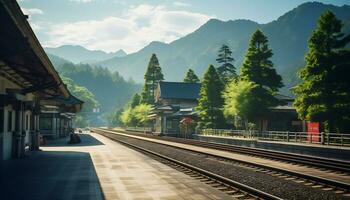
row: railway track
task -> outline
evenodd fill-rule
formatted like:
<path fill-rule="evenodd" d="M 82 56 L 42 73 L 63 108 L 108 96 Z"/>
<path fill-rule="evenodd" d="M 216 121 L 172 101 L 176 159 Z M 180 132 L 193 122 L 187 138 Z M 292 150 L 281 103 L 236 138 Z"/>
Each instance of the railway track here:
<path fill-rule="evenodd" d="M 175 142 L 182 142 L 182 143 L 194 145 L 209 148 L 226 151 L 238 153 L 255 156 L 276 160 L 282 161 L 290 163 L 301 164 L 321 168 L 325 170 L 331 170 L 340 172 L 350 174 L 350 162 L 343 161 L 339 160 L 327 159 L 319 157 L 315 157 L 302 155 L 297 155 L 288 153 L 284 153 L 266 150 L 257 149 L 237 146 L 222 144 L 198 141 L 187 139 L 188 140 L 178 139 L 174 139 L 176 140 L 168 139 Z"/>
<path fill-rule="evenodd" d="M 145 154 L 149 155 L 159 161 L 186 174 L 225 193 L 235 199 L 250 199 L 248 200 L 256 199 L 281 200 L 282 198 L 275 196 L 241 183 L 235 181 L 213 173 L 211 172 L 197 167 L 177 160 L 160 154 L 156 152 L 149 150 L 127 142 L 120 139 L 114 136 L 114 134 L 101 131 L 102 130 L 93 130 L 95 132 L 129 147 Z"/>
<path fill-rule="evenodd" d="M 240 163 L 248 167 L 252 168 L 256 171 L 264 172 L 272 175 L 273 176 L 278 176 L 282 178 L 287 178 L 295 181 L 296 182 L 305 183 L 303 184 L 313 186 L 317 185 L 321 186 L 326 190 L 330 189 L 336 192 L 336 193 L 340 193 L 349 194 L 350 188 L 350 184 L 320 177 L 300 173 L 289 170 L 258 164 L 253 163 L 240 160 L 231 159 L 226 157 L 221 157 L 217 155 L 213 155 L 202 152 L 198 152 L 193 150 L 189 150 L 191 151 L 212 156 L 216 156 L 217 158 L 225 161 L 232 162 Z M 138 134 L 130 134 L 133 135 L 141 136 L 143 137 L 175 142 L 182 143 L 199 146 L 198 143 L 206 143 L 208 142 L 200 142 L 196 143 L 188 140 L 167 137 L 167 138 L 153 136 L 149 136 Z M 222 150 L 221 148 L 224 146 L 231 146 L 229 145 L 220 145 L 218 144 L 213 146 L 206 146 L 204 145 L 200 147 L 212 148 Z M 105 129 L 97 129 L 100 131 L 118 132 L 120 131 L 116 131 Z M 162 144 L 168 146 L 172 145 Z M 175 148 L 181 148 L 177 147 L 171 146 Z M 220 149 L 215 147 L 220 147 Z M 323 166 L 318 168 L 323 168 Z M 278 158 L 274 159 L 279 160 Z M 187 141 L 187 143 L 183 142 Z M 295 162 L 297 161 L 292 161 Z M 342 173 L 344 172 L 339 172 Z"/>
<path fill-rule="evenodd" d="M 223 144 L 209 142 L 205 142 L 191 139 L 176 138 L 170 137 L 160 137 L 148 135 L 137 133 L 132 133 L 142 137 L 154 138 L 162 140 L 175 142 L 193 145 L 203 147 L 224 151 L 232 152 L 237 153 L 254 156 L 275 160 L 282 161 L 289 163 L 298 164 L 315 167 L 324 170 L 329 170 L 334 171 L 339 173 L 350 174 L 350 162 L 345 161 L 319 157 L 316 157 L 304 155 L 288 153 L 260 149 L 244 147 L 240 146 Z M 125 131 L 124 133 L 130 134 L 130 132 Z M 117 131 L 108 129 L 107 130 L 116 132 Z"/>

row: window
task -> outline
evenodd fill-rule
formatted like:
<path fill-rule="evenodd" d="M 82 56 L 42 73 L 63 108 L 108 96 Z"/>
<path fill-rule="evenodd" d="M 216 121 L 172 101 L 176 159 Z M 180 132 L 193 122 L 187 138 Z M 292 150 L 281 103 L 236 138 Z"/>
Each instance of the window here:
<path fill-rule="evenodd" d="M 45 117 L 40 117 L 40 119 L 39 126 L 40 130 L 52 130 L 52 118 L 50 117 L 51 118 Z"/>
<path fill-rule="evenodd" d="M 176 119 L 167 119 L 166 124 L 166 131 L 171 132 L 176 132 L 179 128 L 179 121 Z"/>
<path fill-rule="evenodd" d="M 172 127 L 172 121 L 168 120 L 166 122 L 166 127 L 167 129 L 171 129 Z"/>
<path fill-rule="evenodd" d="M 8 126 L 7 131 L 10 132 L 12 131 L 12 111 L 8 111 Z"/>

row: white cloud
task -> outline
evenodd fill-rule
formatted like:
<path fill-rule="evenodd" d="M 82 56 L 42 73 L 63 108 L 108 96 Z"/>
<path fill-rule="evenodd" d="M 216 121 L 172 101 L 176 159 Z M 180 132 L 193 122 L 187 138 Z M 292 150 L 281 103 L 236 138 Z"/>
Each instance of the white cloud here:
<path fill-rule="evenodd" d="M 45 13 L 40 9 L 36 8 L 21 8 L 22 12 L 26 15 L 29 15 L 29 19 L 28 22 L 29 22 L 31 27 L 34 31 L 38 31 L 42 29 L 42 27 L 38 24 L 40 23 L 36 23 L 32 21 L 31 16 L 36 15 L 41 15 Z"/>
<path fill-rule="evenodd" d="M 120 17 L 110 17 L 100 20 L 81 21 L 72 23 L 57 24 L 51 27 L 48 33 L 50 39 L 45 44 L 45 46 L 58 46 L 66 44 L 82 45 L 91 49 L 101 49 L 107 51 L 114 51 L 121 48 L 128 52 L 132 52 L 138 50 L 152 41 L 170 42 L 193 31 L 208 20 L 210 16 L 203 14 L 179 10 L 170 10 L 162 6 L 153 6 L 144 4 L 136 7 L 131 7 Z"/>
<path fill-rule="evenodd" d="M 84 3 L 89 3 L 93 1 L 94 0 L 69 0 L 73 2 Z"/>
<path fill-rule="evenodd" d="M 30 21 L 29 20 L 30 25 L 34 32 L 35 30 L 35 32 L 40 30 L 43 28 L 38 24 L 34 23 Z"/>
<path fill-rule="evenodd" d="M 183 2 L 179 1 L 176 1 L 172 3 L 176 6 L 183 7 L 187 7 L 191 5 L 188 3 Z"/>
<path fill-rule="evenodd" d="M 40 9 L 36 8 L 21 8 L 21 10 L 22 10 L 24 14 L 29 15 L 41 15 L 45 13 Z"/>

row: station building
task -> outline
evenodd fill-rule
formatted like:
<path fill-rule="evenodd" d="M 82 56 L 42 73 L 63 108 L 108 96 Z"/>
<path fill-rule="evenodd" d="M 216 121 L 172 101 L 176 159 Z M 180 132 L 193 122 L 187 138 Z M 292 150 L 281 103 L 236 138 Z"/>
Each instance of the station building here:
<path fill-rule="evenodd" d="M 32 150 L 38 150 L 39 146 L 39 136 L 43 131 L 43 134 L 50 134 L 55 138 L 66 135 L 71 131 L 72 125 L 72 118 L 76 112 L 80 111 L 83 102 L 71 95 L 54 68 L 32 30 L 27 20 L 27 16 L 23 14 L 17 2 L 13 0 L 0 0 L 0 161 L 14 157 L 19 158 L 25 156 L 25 151 Z"/>

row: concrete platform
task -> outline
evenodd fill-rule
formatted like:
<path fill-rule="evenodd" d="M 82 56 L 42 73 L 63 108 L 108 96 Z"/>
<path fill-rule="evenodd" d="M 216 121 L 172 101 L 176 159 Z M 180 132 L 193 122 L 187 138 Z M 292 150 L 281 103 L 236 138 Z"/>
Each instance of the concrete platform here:
<path fill-rule="evenodd" d="M 231 197 L 213 188 L 150 158 L 140 153 L 123 146 L 109 139 L 99 135 L 92 133 L 90 134 L 81 134 L 82 144 L 70 145 L 66 144 L 66 139 L 51 142 L 48 146 L 41 147 L 42 151 L 38 152 L 34 152 L 26 158 L 21 160 L 11 160 L 1 163 L 1 169 L 0 173 L 1 187 L 0 189 L 1 199 L 9 200 L 14 199 L 38 200 L 43 199 L 72 199 L 76 200 L 101 199 L 172 199 L 176 200 L 187 199 L 231 199 Z"/>

